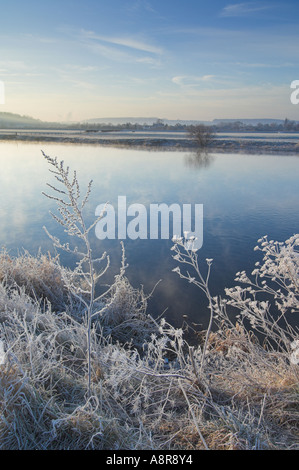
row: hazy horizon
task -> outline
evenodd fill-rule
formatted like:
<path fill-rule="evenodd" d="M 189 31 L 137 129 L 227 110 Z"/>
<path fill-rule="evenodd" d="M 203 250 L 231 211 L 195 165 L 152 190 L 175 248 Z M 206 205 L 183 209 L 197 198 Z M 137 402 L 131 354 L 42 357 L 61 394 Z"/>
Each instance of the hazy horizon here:
<path fill-rule="evenodd" d="M 172 120 L 187 120 L 210 121 L 214 119 L 299 119 L 299 107 L 290 102 L 291 82 L 299 79 L 298 66 L 299 52 L 298 48 L 299 4 L 296 0 L 274 1 L 265 0 L 244 2 L 187 0 L 183 2 L 176 0 L 114 0 L 87 0 L 83 3 L 69 0 L 48 2 L 12 0 L 2 6 L 0 21 L 1 30 L 0 80 L 5 90 L 5 103 L 0 103 L 0 112 L 10 112 L 33 117 L 45 121 L 83 121 L 88 119 L 141 116 Z"/>
<path fill-rule="evenodd" d="M 230 118 L 216 118 L 209 120 L 183 119 L 175 119 L 161 118 L 158 116 L 114 116 L 95 118 L 88 118 L 76 121 L 47 121 L 43 120 L 38 117 L 25 114 L 7 112 L 12 120 L 21 118 L 47 123 L 67 124 L 86 123 L 84 122 L 109 124 L 109 122 L 118 124 L 119 123 L 123 124 L 128 123 L 132 124 L 136 123 L 140 124 L 144 123 L 153 124 L 158 121 L 166 123 L 206 123 L 215 123 L 227 121 L 234 122 L 238 122 L 238 121 L 250 124 L 270 122 L 283 122 L 289 117 L 281 118 L 269 118 L 265 117 L 261 118 L 246 118 L 242 117 Z M 0 119 L 5 122 L 3 115 L 7 113 L 0 111 Z M 295 122 L 299 122 L 299 120 L 295 120 Z"/>

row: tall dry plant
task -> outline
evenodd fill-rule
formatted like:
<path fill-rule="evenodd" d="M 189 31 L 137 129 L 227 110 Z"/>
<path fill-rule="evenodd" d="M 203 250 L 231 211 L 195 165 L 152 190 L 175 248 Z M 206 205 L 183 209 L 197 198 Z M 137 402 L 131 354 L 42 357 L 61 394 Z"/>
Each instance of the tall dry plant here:
<path fill-rule="evenodd" d="M 83 214 L 84 209 L 88 201 L 91 190 L 92 180 L 89 183 L 84 197 L 82 199 L 76 172 L 75 170 L 71 175 L 69 167 L 65 167 L 64 162 L 51 157 L 42 152 L 43 156 L 51 167 L 49 171 L 53 174 L 56 181 L 56 185 L 47 183 L 48 187 L 52 189 L 55 195 L 51 195 L 47 193 L 43 192 L 46 197 L 56 202 L 59 214 L 58 216 L 50 212 L 54 220 L 63 227 L 65 232 L 71 237 L 75 237 L 83 243 L 83 251 L 76 246 L 73 249 L 68 242 L 62 243 L 59 238 L 49 233 L 45 226 L 44 229 L 52 241 L 55 247 L 79 258 L 73 271 L 71 276 L 65 278 L 66 287 L 78 300 L 85 308 L 87 319 L 87 337 L 88 386 L 88 397 L 91 397 L 91 337 L 92 317 L 100 313 L 95 306 L 99 306 L 101 300 L 106 293 L 96 296 L 96 286 L 99 279 L 104 275 L 108 268 L 110 263 L 109 257 L 105 251 L 101 257 L 93 259 L 89 236 L 90 232 L 101 218 L 101 213 L 92 224 L 87 227 L 85 221 Z M 106 263 L 103 269 L 102 262 Z"/>

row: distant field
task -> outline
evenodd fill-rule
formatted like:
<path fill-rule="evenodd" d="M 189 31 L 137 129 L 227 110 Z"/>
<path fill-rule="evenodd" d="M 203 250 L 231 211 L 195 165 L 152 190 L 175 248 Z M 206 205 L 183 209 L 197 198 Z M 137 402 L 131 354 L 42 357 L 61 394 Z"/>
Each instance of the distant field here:
<path fill-rule="evenodd" d="M 172 149 L 181 150 L 195 148 L 195 144 L 190 138 L 185 131 L 161 131 L 141 130 L 137 131 L 129 130 L 119 130 L 99 131 L 48 129 L 43 130 L 39 129 L 0 129 L 0 140 L 5 141 L 9 140 L 61 142 L 76 143 L 86 143 L 102 145 L 141 147 Z M 225 133 L 217 133 L 209 150 L 224 152 L 231 152 L 276 153 L 297 153 L 299 150 L 299 133 L 278 133 L 280 132 L 266 133 L 249 132 L 232 133 L 229 132 Z"/>

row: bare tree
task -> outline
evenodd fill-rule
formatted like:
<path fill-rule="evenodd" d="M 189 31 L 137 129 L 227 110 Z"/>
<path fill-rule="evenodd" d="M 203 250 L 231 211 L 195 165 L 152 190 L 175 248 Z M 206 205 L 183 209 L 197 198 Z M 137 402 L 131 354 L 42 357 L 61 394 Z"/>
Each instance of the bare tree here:
<path fill-rule="evenodd" d="M 200 124 L 196 125 L 193 125 L 188 128 L 188 134 L 195 142 L 199 149 L 204 149 L 208 147 L 212 142 L 215 136 L 215 134 L 212 127 L 204 125 L 205 124 Z"/>

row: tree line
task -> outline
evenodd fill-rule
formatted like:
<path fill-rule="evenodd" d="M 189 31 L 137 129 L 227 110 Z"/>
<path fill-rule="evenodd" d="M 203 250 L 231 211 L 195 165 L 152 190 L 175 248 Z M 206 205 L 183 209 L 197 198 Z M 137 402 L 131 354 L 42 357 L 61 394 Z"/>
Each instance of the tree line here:
<path fill-rule="evenodd" d="M 193 125 L 185 122 L 178 122 L 174 124 L 158 119 L 151 124 L 145 123 L 134 123 L 128 122 L 119 124 L 108 122 L 107 123 L 75 122 L 68 123 L 62 122 L 47 122 L 27 116 L 23 116 L 12 113 L 0 113 L 0 129 L 50 129 L 71 130 L 94 131 L 119 131 L 123 130 L 140 131 L 144 130 L 161 131 L 177 131 L 188 132 L 196 125 L 204 125 L 199 122 Z M 256 124 L 239 120 L 231 121 L 222 120 L 216 123 L 211 122 L 210 124 L 205 123 L 205 126 L 210 128 L 213 133 L 222 132 L 299 132 L 299 121 L 295 121 L 285 118 L 285 121 L 274 121 L 270 123 L 258 122 Z"/>

